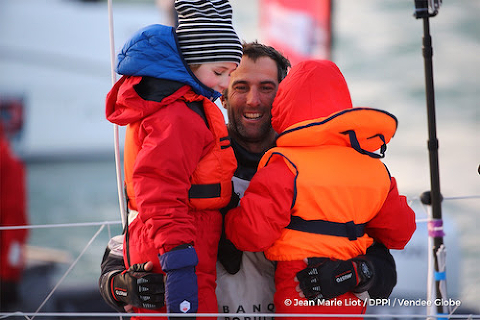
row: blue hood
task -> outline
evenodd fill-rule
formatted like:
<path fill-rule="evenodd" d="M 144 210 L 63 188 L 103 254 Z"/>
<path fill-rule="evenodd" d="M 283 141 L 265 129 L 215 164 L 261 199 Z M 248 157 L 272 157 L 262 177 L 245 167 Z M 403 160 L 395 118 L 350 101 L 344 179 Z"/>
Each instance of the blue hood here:
<path fill-rule="evenodd" d="M 219 92 L 206 86 L 197 79 L 184 60 L 179 48 L 175 30 L 173 27 L 156 24 L 141 29 L 128 40 L 118 55 L 116 71 L 118 74 L 130 76 L 148 76 L 156 78 L 176 81 L 191 86 L 195 93 L 202 95 L 212 100 L 214 100 L 221 96 Z"/>

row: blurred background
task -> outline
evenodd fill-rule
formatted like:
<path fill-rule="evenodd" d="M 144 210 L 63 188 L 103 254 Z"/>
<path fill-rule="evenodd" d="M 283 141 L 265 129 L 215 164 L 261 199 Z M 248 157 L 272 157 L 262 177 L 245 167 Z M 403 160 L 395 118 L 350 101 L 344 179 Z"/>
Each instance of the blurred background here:
<path fill-rule="evenodd" d="M 1 0 L 0 6 L 0 97 L 3 105 L 18 104 L 22 106 L 21 128 L 10 137 L 12 148 L 26 164 L 27 184 L 27 211 L 29 223 L 35 225 L 120 221 L 113 148 L 113 126 L 104 119 L 104 99 L 111 86 L 109 24 L 106 1 L 54 0 Z M 417 213 L 417 219 L 426 219 L 425 210 L 418 202 L 419 194 L 430 189 L 427 141 L 428 137 L 422 50 L 423 23 L 413 17 L 414 2 L 407 0 L 332 0 L 330 57 L 341 69 L 349 85 L 354 105 L 384 109 L 396 115 L 399 121 L 398 131 L 389 145 L 385 162 L 397 180 L 400 192 L 406 195 Z M 463 306 L 476 307 L 480 298 L 480 275 L 477 267 L 480 263 L 479 213 L 480 209 L 480 178 L 478 170 L 480 159 L 480 36 L 480 2 L 467 0 L 444 1 L 438 15 L 430 20 L 434 52 L 433 60 L 437 118 L 441 191 L 445 199 L 442 207 L 445 218 L 449 284 L 451 296 L 461 300 Z M 47 287 L 53 285 L 99 229 L 99 225 L 82 227 L 42 228 L 29 230 L 28 244 L 35 247 L 31 252 L 46 252 L 38 248 L 54 249 L 52 257 L 44 260 L 56 261 L 52 278 L 42 278 L 49 283 L 43 291 L 37 289 L 35 301 L 45 299 Z M 113 0 L 114 48 L 117 53 L 127 38 L 138 29 L 152 23 L 173 24 L 168 1 Z M 399 282 L 394 292 L 398 296 L 423 295 L 426 271 L 413 262 L 426 263 L 426 224 L 420 222 L 413 240 L 416 246 L 394 254 L 398 262 Z M 103 253 L 110 236 L 121 233 L 120 224 L 113 224 L 104 229 L 95 239 L 59 288 L 66 298 L 73 289 L 96 287 Z M 248 41 L 266 39 L 259 0 L 230 0 L 233 7 L 233 21 L 241 39 Z"/>

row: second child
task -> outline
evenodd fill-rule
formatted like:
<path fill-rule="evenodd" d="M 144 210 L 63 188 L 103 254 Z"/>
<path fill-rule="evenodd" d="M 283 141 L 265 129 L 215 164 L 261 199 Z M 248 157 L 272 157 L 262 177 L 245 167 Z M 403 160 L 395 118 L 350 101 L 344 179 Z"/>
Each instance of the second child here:
<path fill-rule="evenodd" d="M 326 296 L 306 296 L 315 299 L 313 303 L 301 300 L 296 289 L 298 283 L 293 280 L 297 273 L 306 268 L 308 258 L 319 257 L 334 260 L 347 260 L 364 254 L 374 240 L 382 243 L 389 249 L 403 249 L 415 231 L 415 216 L 413 210 L 407 205 L 405 197 L 399 195 L 395 180 L 374 151 L 379 150 L 382 155 L 386 146 L 396 131 L 397 121 L 394 116 L 382 110 L 367 108 L 353 108 L 348 88 L 343 75 L 333 62 L 325 60 L 312 60 L 296 64 L 280 84 L 272 109 L 272 126 L 278 134 L 276 146 L 267 151 L 260 162 L 258 170 L 240 201 L 240 206 L 226 213 L 226 235 L 240 251 L 264 251 L 267 258 L 276 262 L 274 303 L 277 313 L 356 314 L 364 313 L 364 304 L 351 291 L 323 304 L 321 299 L 334 298 Z M 347 273 L 338 275 L 336 283 L 362 281 L 359 277 Z M 323 259 L 309 259 L 308 265 L 321 264 Z"/>

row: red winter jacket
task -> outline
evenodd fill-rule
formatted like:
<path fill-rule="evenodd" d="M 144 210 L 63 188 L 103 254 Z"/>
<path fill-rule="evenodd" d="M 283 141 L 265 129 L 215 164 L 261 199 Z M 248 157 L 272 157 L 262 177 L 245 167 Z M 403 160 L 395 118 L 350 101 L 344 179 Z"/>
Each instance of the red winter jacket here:
<path fill-rule="evenodd" d="M 149 231 L 148 236 L 160 255 L 179 245 L 187 243 L 195 243 L 197 233 L 194 216 L 196 210 L 212 211 L 219 216 L 218 209 L 228 204 L 231 194 L 231 179 L 236 168 L 236 161 L 227 136 L 227 132 L 222 113 L 215 104 L 206 98 L 193 92 L 190 87 L 173 81 L 144 77 L 131 77 L 123 76 L 107 95 L 106 114 L 108 120 L 119 125 L 128 125 L 125 144 L 125 177 L 130 208 L 139 211 L 139 217 Z M 192 184 L 221 184 L 218 198 L 209 200 L 205 203 L 192 198 Z M 197 102 L 201 105 L 196 109 L 188 106 L 186 102 Z"/>

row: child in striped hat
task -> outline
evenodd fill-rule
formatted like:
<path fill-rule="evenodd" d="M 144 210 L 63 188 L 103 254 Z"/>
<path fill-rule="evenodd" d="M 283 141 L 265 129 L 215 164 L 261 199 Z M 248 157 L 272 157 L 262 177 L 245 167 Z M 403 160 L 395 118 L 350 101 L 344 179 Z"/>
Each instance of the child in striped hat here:
<path fill-rule="evenodd" d="M 219 209 L 228 205 L 232 191 L 231 179 L 236 168 L 236 163 L 222 113 L 213 102 L 228 85 L 230 73 L 239 65 L 242 54 L 242 45 L 232 26 L 232 9 L 227 0 L 176 0 L 175 5 L 179 19 L 178 29 L 162 25 L 152 25 L 140 30 L 126 43 L 118 56 L 117 71 L 122 76 L 107 95 L 106 106 L 106 118 L 115 124 L 127 126 L 124 150 L 125 185 L 129 212 L 129 223 L 124 245 L 124 259 L 127 267 L 147 261 L 154 262 L 154 272 L 165 274 L 166 306 L 152 312 L 165 311 L 172 313 L 217 312 L 215 289 L 217 247 L 222 227 L 222 219 Z M 111 282 L 111 289 L 118 301 L 123 301 L 126 291 Z M 143 309 L 133 309 L 137 312 L 149 312 L 150 304 L 146 301 Z"/>
<path fill-rule="evenodd" d="M 230 61 L 239 64 L 242 54 L 242 47 L 237 35 L 232 25 L 232 10 L 228 0 L 192 0 L 188 1 L 184 0 L 176 0 L 175 5 L 178 15 L 178 26 L 176 30 L 179 46 L 185 60 L 189 65 L 193 65 L 211 62 L 225 62 Z"/>

